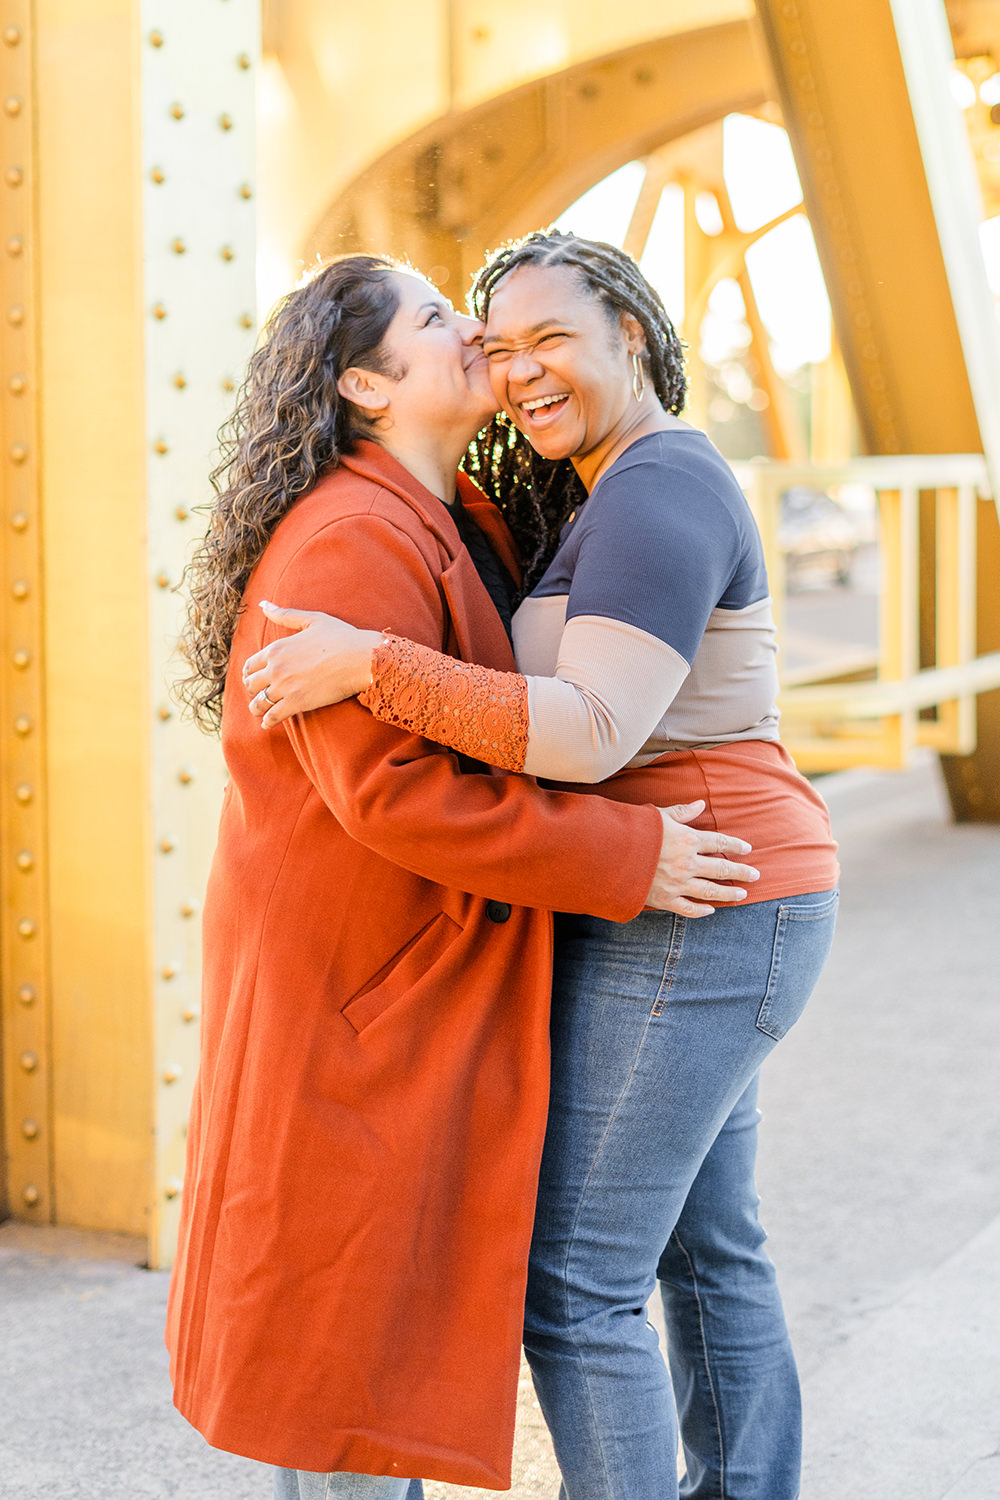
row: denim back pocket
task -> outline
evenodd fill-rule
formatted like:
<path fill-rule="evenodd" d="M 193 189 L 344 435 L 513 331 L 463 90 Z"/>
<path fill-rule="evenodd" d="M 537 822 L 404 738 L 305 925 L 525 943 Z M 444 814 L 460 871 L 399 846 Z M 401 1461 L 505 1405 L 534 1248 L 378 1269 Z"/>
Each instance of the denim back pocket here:
<path fill-rule="evenodd" d="M 819 977 L 832 943 L 840 892 L 834 890 L 792 898 L 778 906 L 768 983 L 756 1022 L 757 1028 L 777 1040 L 781 1039 L 799 1018 Z"/>

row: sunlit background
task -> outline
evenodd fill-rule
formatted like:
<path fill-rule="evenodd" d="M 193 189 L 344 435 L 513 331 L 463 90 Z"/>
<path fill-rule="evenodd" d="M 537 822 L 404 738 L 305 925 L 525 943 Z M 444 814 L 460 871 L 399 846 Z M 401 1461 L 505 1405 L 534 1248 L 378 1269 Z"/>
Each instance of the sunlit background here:
<path fill-rule="evenodd" d="M 808 441 L 810 424 L 810 397 L 816 372 L 833 356 L 830 306 L 787 133 L 781 126 L 747 115 L 732 114 L 722 123 L 722 174 L 736 230 L 748 235 L 782 218 L 746 251 L 746 271 L 766 334 L 774 370 L 792 394 Z M 722 276 L 711 291 L 697 335 L 691 332 L 685 300 L 683 191 L 670 183 L 662 191 L 640 265 L 660 294 L 674 322 L 694 339 L 711 392 L 706 409 L 708 432 L 730 459 L 747 458 L 768 451 L 758 418 L 772 400 L 760 382 L 744 295 L 735 276 Z M 559 228 L 624 245 L 646 172 L 641 162 L 630 162 L 590 189 L 558 216 Z M 957 68 L 951 73 L 954 97 L 963 110 L 1000 108 L 1000 73 L 992 73 L 977 86 L 972 77 Z M 983 221 L 979 232 L 989 280 L 1000 310 L 1000 215 Z M 726 231 L 716 194 L 705 190 L 696 197 L 697 224 L 706 235 L 721 237 Z"/>
<path fill-rule="evenodd" d="M 804 772 L 907 767 L 928 750 L 940 756 L 950 804 L 962 821 L 1000 820 L 1000 534 L 994 500 L 1000 481 L 1000 0 L 549 0 L 385 0 L 375 9 L 316 0 L 126 0 L 87 5 L 44 0 L 10 8 L 0 35 L 4 140 L 0 421 L 4 500 L 3 721 L 0 1067 L 4 1077 L 0 1214 L 145 1235 L 153 1263 L 170 1260 L 180 1212 L 186 1120 L 198 1045 L 198 915 L 224 778 L 216 745 L 186 723 L 171 698 L 185 567 L 202 535 L 218 439 L 267 312 L 318 260 L 345 251 L 385 251 L 408 258 L 460 304 L 489 249 L 550 222 L 624 246 L 657 286 L 689 349 L 689 417 L 734 464 L 762 533 L 779 626 L 783 743 Z"/>
<path fill-rule="evenodd" d="M 850 404 L 832 337 L 830 306 L 788 135 L 781 125 L 755 115 L 731 114 L 705 132 L 708 155 L 718 160 L 724 197 L 706 187 L 695 195 L 694 211 L 700 233 L 722 243 L 730 229 L 755 240 L 739 254 L 767 346 L 755 341 L 744 289 L 735 273 L 717 277 L 703 308 L 687 306 L 691 283 L 685 263 L 684 190 L 677 181 L 664 183 L 648 220 L 639 262 L 696 356 L 705 385 L 701 409 L 694 412 L 727 457 L 739 459 L 775 451 L 760 419 L 776 399 L 772 382 L 762 379 L 762 360 L 769 362 L 787 397 L 784 424 L 792 427 L 789 456 L 819 456 L 813 428 L 813 391 L 833 367 L 838 390 Z M 598 182 L 557 216 L 558 227 L 589 237 L 627 246 L 651 164 L 632 160 Z M 951 70 L 952 94 L 982 155 L 998 154 L 992 140 L 976 142 L 975 135 L 995 123 L 1000 107 L 1000 74 L 978 66 Z M 262 321 L 275 301 L 300 279 L 304 266 L 290 262 L 264 234 L 257 254 L 258 306 Z M 261 131 L 286 119 L 294 104 L 281 70 L 264 64 L 258 92 Z M 990 285 L 1000 306 L 1000 216 L 983 220 L 979 233 Z M 852 452 L 858 449 L 853 423 L 845 436 Z M 672 151 L 663 152 L 669 172 Z"/>

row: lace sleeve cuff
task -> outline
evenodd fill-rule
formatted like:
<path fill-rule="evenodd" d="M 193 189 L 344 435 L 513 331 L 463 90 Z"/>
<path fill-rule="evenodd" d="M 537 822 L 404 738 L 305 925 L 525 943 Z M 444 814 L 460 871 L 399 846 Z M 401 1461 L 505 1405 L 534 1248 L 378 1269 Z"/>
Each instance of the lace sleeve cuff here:
<path fill-rule="evenodd" d="M 378 719 L 404 728 L 482 762 L 511 771 L 523 770 L 528 743 L 529 711 L 527 682 L 523 676 L 462 662 L 424 646 L 386 633 L 384 641 L 372 652 L 372 684 L 358 699 Z"/>

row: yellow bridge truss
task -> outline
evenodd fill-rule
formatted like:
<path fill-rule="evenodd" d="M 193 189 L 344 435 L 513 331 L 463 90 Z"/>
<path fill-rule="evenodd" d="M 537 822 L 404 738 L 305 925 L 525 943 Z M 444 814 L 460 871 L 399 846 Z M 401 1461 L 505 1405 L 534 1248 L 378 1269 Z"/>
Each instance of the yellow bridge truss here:
<path fill-rule="evenodd" d="M 275 294 L 316 255 L 364 245 L 407 254 L 459 299 L 487 247 L 553 218 L 585 189 L 628 160 L 647 166 L 626 243 L 640 254 L 665 182 L 684 188 L 688 340 L 719 276 L 739 279 L 766 392 L 769 459 L 740 469 L 768 549 L 780 605 L 779 495 L 792 485 L 867 484 L 878 496 L 882 577 L 879 643 L 870 656 L 784 683 L 787 741 L 806 769 L 902 764 L 917 744 L 939 750 L 957 816 L 1000 819 L 1000 525 L 1000 339 L 975 237 L 980 215 L 1000 212 L 1000 114 L 978 103 L 964 131 L 947 88 L 955 55 L 975 82 L 1000 63 L 999 0 L 617 0 L 555 0 L 542 12 L 527 0 L 384 0 L 374 12 L 310 0 L 42 0 L 0 0 L 0 472 L 3 484 L 0 865 L 4 1172 L 0 1213 L 144 1235 L 153 1264 L 169 1261 L 180 1194 L 188 1089 L 197 1058 L 200 901 L 223 777 L 217 749 L 179 721 L 168 694 L 181 567 L 197 532 L 217 432 L 256 334 L 255 254 Z M 848 382 L 867 458 L 851 459 L 835 394 L 807 452 L 774 372 L 743 260 L 752 239 L 736 230 L 721 177 L 718 121 L 737 110 L 785 123 L 833 305 L 838 355 L 824 376 L 829 392 Z M 698 231 L 695 201 L 705 189 L 715 193 L 724 232 L 710 240 Z"/>

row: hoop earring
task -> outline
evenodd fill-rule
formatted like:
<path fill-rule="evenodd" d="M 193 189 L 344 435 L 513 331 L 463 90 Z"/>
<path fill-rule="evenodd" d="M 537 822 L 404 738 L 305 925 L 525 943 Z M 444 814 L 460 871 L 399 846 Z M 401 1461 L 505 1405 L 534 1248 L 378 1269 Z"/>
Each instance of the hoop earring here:
<path fill-rule="evenodd" d="M 646 381 L 642 363 L 637 352 L 633 351 L 631 356 L 633 371 L 632 386 L 633 394 L 637 403 L 641 402 L 644 393 Z"/>

